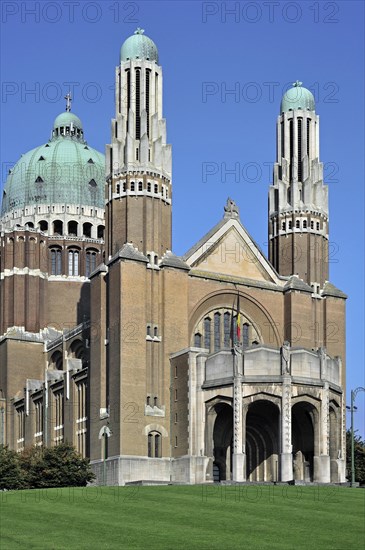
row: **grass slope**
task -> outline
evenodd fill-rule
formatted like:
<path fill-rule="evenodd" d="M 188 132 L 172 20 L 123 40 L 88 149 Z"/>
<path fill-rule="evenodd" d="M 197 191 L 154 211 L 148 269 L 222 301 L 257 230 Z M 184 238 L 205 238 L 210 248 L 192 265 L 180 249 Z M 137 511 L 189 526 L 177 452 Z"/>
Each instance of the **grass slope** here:
<path fill-rule="evenodd" d="M 348 550 L 363 547 L 365 490 L 334 487 L 246 486 L 183 486 L 74 488 L 8 492 L 0 494 L 1 509 L 0 522 L 0 550 L 25 549 L 47 550 L 98 549 L 210 549 L 228 550 L 244 548 L 255 549 L 299 549 L 320 550 L 331 549 Z"/>

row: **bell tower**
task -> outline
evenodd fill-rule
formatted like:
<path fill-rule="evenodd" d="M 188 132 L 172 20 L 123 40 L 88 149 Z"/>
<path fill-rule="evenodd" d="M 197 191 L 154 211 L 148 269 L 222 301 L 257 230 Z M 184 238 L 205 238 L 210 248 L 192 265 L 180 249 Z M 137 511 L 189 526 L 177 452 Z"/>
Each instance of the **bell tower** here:
<path fill-rule="evenodd" d="M 159 64 L 157 47 L 152 40 L 145 35 L 143 29 L 139 29 L 122 44 L 119 65 L 116 69 L 116 85 L 115 89 L 116 113 L 111 126 L 111 144 L 106 147 L 106 255 L 108 259 L 118 252 L 126 242 L 132 243 L 139 251 L 152 258 L 154 262 L 163 256 L 166 251 L 171 249 L 171 146 L 166 143 L 166 122 L 162 114 L 162 69 Z"/>
<path fill-rule="evenodd" d="M 323 180 L 323 165 L 319 159 L 319 118 L 315 111 L 315 102 L 312 93 L 301 85 L 298 80 L 284 95 L 281 102 L 280 114 L 277 120 L 277 157 L 274 167 L 274 181 L 269 190 L 269 258 L 272 264 L 281 275 L 297 275 L 317 291 L 323 286 L 328 277 L 328 241 L 329 229 L 328 206 L 328 189 Z"/>

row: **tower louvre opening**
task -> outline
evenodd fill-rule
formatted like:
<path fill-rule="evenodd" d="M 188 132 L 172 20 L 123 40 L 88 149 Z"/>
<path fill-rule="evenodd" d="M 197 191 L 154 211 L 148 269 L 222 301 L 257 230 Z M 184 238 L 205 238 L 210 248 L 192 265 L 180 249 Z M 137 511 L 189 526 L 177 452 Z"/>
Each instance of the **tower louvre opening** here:
<path fill-rule="evenodd" d="M 136 131 L 135 136 L 136 134 L 136 139 L 140 140 L 140 71 L 138 68 L 136 71 L 136 98 L 135 102 L 136 108 Z"/>

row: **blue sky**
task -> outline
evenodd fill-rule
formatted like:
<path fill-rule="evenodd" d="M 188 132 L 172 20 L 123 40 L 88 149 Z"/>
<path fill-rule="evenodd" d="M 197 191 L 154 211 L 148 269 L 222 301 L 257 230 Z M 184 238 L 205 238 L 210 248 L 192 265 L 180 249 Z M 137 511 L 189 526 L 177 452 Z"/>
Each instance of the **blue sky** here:
<path fill-rule="evenodd" d="M 157 43 L 164 74 L 164 114 L 167 119 L 168 140 L 173 146 L 173 249 L 181 255 L 221 218 L 226 197 L 231 196 L 240 207 L 241 220 L 261 248 L 267 252 L 267 196 L 275 154 L 275 127 L 282 92 L 297 78 L 314 92 L 321 125 L 321 159 L 325 167 L 325 179 L 329 186 L 331 259 L 330 280 L 349 295 L 347 306 L 347 390 L 364 385 L 364 243 L 364 29 L 364 6 L 362 2 L 166 2 L 116 2 L 79 2 L 2 2 L 1 63 L 2 67 L 1 150 L 2 186 L 9 164 L 17 162 L 19 155 L 48 140 L 54 119 L 65 107 L 64 96 L 71 86 L 74 91 L 73 110 L 83 121 L 86 138 L 92 146 L 103 152 L 110 138 L 110 120 L 114 113 L 114 72 L 122 42 L 139 26 Z M 357 396 L 356 426 L 364 437 L 364 393 Z M 215 162 L 216 174 L 205 177 L 204 166 Z M 224 171 L 239 169 L 238 178 Z"/>

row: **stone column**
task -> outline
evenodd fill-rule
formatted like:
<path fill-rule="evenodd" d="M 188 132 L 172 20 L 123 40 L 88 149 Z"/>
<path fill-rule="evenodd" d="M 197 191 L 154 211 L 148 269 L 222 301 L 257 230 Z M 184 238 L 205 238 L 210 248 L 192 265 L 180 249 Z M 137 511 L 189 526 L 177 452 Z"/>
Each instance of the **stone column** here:
<path fill-rule="evenodd" d="M 322 398 L 320 414 L 320 431 L 319 452 L 319 456 L 313 458 L 317 463 L 314 468 L 315 472 L 314 481 L 325 483 L 330 483 L 331 480 L 330 471 L 329 436 L 329 386 L 328 382 L 325 382 L 322 390 Z"/>
<path fill-rule="evenodd" d="M 232 461 L 233 481 L 239 482 L 245 480 L 245 463 L 243 449 L 242 400 L 242 378 L 241 374 L 237 374 L 234 378 L 233 395 L 233 454 Z"/>
<path fill-rule="evenodd" d="M 291 377 L 284 375 L 282 385 L 282 396 L 281 419 L 281 445 L 280 464 L 281 468 L 280 481 L 291 481 L 293 478 L 293 468 L 292 445 L 291 441 L 292 437 L 291 418 Z"/>

